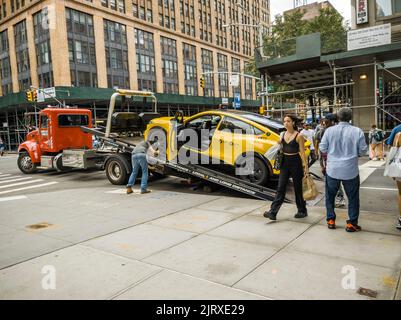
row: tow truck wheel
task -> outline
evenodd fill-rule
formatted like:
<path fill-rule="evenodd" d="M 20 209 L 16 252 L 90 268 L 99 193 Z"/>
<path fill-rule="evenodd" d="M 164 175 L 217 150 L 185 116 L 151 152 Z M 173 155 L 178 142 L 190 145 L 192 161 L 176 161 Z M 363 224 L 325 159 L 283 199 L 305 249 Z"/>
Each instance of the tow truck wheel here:
<path fill-rule="evenodd" d="M 23 153 L 20 153 L 17 161 L 18 166 L 21 171 L 26 174 L 31 174 L 35 172 L 36 172 L 37 168 L 35 163 L 33 163 L 29 153 L 25 152 L 21 152 Z"/>
<path fill-rule="evenodd" d="M 248 174 L 244 175 L 240 175 L 240 178 L 244 180 L 244 181 L 251 182 L 251 183 L 263 186 L 266 184 L 269 179 L 269 170 L 263 160 L 258 157 L 254 156 L 256 157 L 252 157 L 246 158 L 246 162 L 244 160 L 242 165 L 238 165 L 244 168 L 245 168 L 246 164 L 244 163 L 248 163 L 253 164 L 252 172 Z"/>
<path fill-rule="evenodd" d="M 128 181 L 128 175 L 124 164 L 122 159 L 118 158 L 113 158 L 108 161 L 105 168 L 106 174 L 107 177 L 110 182 L 115 185 L 123 185 L 127 183 Z"/>

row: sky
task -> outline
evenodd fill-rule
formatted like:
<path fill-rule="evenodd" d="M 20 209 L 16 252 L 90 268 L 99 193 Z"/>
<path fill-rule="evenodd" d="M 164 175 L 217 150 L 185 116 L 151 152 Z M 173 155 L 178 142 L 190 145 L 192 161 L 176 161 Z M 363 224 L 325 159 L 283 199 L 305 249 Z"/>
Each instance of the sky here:
<path fill-rule="evenodd" d="M 271 8 L 271 20 L 274 21 L 274 16 L 278 14 L 282 14 L 284 10 L 292 9 L 294 1 L 292 0 L 270 0 Z M 351 19 L 351 0 L 330 0 L 331 3 L 344 18 L 346 20 L 350 21 Z M 316 2 L 323 2 L 323 0 L 308 0 L 308 4 Z"/>

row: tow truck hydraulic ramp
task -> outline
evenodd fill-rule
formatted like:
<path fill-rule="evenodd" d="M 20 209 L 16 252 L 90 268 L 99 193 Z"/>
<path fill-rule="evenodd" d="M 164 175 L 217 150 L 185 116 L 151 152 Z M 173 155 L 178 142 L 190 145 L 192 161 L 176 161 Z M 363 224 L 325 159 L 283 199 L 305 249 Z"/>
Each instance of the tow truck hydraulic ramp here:
<path fill-rule="evenodd" d="M 272 201 L 276 194 L 276 190 L 254 184 L 249 182 L 200 165 L 190 164 L 183 164 L 172 162 L 162 161 L 153 157 L 152 161 L 158 162 L 155 166 L 159 172 L 163 172 L 164 174 L 182 177 L 187 177 L 189 176 L 201 179 L 236 191 L 262 200 Z M 115 137 L 106 137 L 105 133 L 91 128 L 84 127 L 80 128 L 85 132 L 96 135 L 104 144 L 117 149 L 115 156 L 119 156 L 126 159 L 126 154 L 130 154 L 135 146 L 135 145 L 129 142 L 123 141 Z M 286 198 L 286 203 L 291 202 Z"/>

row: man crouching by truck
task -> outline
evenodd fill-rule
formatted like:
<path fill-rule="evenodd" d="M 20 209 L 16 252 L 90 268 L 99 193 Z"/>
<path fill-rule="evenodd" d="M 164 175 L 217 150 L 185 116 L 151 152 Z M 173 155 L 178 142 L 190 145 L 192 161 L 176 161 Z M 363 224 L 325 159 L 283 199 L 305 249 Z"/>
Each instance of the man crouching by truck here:
<path fill-rule="evenodd" d="M 132 187 L 135 183 L 138 172 L 140 167 L 142 169 L 141 186 L 141 194 L 151 193 L 151 191 L 147 189 L 148 179 L 148 173 L 147 152 L 150 151 L 154 156 L 158 156 L 158 151 L 153 148 L 154 141 L 143 141 L 136 146 L 132 152 L 132 163 L 133 169 L 128 182 L 126 189 L 128 194 L 133 193 Z"/>

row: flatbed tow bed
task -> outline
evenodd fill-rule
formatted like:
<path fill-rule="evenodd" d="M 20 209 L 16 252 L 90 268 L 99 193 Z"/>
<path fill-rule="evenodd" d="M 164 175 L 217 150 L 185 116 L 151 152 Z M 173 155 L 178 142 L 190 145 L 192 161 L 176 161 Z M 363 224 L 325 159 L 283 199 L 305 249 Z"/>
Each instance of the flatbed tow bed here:
<path fill-rule="evenodd" d="M 166 161 L 162 161 L 159 159 L 153 158 L 151 159 L 158 162 L 155 165 L 156 172 L 161 172 L 166 175 L 170 175 L 187 178 L 188 177 L 193 177 L 225 187 L 258 199 L 272 201 L 276 194 L 275 190 L 248 182 L 243 180 L 200 165 L 175 163 Z M 117 150 L 113 155 L 113 157 L 121 157 L 125 160 L 135 147 L 135 144 L 131 143 L 110 135 L 107 137 L 105 133 L 88 127 L 80 127 L 83 131 L 97 136 L 100 141 L 106 145 L 116 148 Z M 285 198 L 285 202 L 290 203 L 291 201 Z"/>

